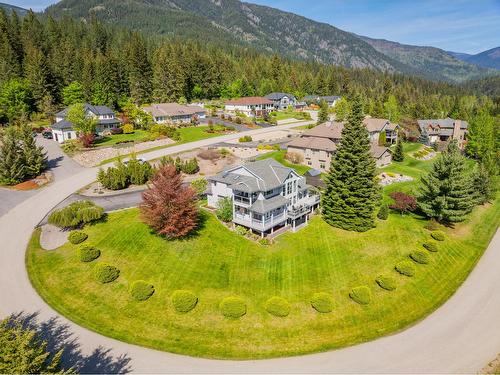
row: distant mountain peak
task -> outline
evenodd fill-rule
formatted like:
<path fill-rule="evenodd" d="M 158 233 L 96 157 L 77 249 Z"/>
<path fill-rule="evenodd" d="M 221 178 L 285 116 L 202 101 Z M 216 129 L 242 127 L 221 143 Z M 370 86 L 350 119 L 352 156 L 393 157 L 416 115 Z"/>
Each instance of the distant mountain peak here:
<path fill-rule="evenodd" d="M 481 52 L 477 54 L 472 54 L 460 53 L 448 51 L 448 53 L 456 58 L 481 67 L 486 68 L 490 68 L 500 70 L 500 47 L 496 47 L 491 49 Z"/>

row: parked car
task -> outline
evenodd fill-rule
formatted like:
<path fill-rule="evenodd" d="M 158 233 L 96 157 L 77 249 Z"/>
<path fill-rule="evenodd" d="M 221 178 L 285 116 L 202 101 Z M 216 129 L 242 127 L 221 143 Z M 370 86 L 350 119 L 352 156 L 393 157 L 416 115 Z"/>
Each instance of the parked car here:
<path fill-rule="evenodd" d="M 43 133 L 42 131 L 42 136 L 46 139 L 53 139 L 53 135 L 51 131 L 44 131 Z"/>

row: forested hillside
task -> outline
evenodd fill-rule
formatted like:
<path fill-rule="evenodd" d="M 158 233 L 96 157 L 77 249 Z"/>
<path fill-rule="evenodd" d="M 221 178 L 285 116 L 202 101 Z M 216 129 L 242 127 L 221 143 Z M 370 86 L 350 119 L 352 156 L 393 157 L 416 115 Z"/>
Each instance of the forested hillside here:
<path fill-rule="evenodd" d="M 23 8 L 8 4 L 7 4 L 0 2 L 0 8 L 1 8 L 6 12 L 9 14 L 10 12 L 14 11 L 18 13 L 19 15 L 23 15 L 27 13 L 27 10 Z"/>
<path fill-rule="evenodd" d="M 496 47 L 482 52 L 477 54 L 472 55 L 468 54 L 452 52 L 447 52 L 457 58 L 461 60 L 487 68 L 491 68 L 495 69 L 500 70 L 500 47 Z"/>
<path fill-rule="evenodd" d="M 312 62 L 291 60 L 275 55 L 263 54 L 247 49 L 236 47 L 229 51 L 212 44 L 181 41 L 168 38 L 148 37 L 100 23 L 95 19 L 90 22 L 83 22 L 67 18 L 55 20 L 29 13 L 20 21 L 15 14 L 8 16 L 0 10 L 0 54 L 3 58 L 0 62 L 0 114 L 3 122 L 11 121 L 35 111 L 51 114 L 63 106 L 63 97 L 76 88 L 83 90 L 82 99 L 97 104 L 106 104 L 118 109 L 129 98 L 139 104 L 155 101 L 177 101 L 183 97 L 188 100 L 225 98 L 252 95 L 263 95 L 273 91 L 291 92 L 300 97 L 306 94 L 335 95 L 349 96 L 361 93 L 366 113 L 380 116 L 384 109 L 384 103 L 390 95 L 396 97 L 401 114 L 411 117 L 443 117 L 450 115 L 465 118 L 480 105 L 486 103 L 491 107 L 491 100 L 466 95 L 466 90 L 455 86 L 397 74 L 383 73 L 368 69 L 351 69 Z"/>
<path fill-rule="evenodd" d="M 370 68 L 383 71 L 404 73 L 443 81 L 460 82 L 473 78 L 484 77 L 488 71 L 471 64 L 457 60 L 441 50 L 410 46 L 405 46 L 404 51 L 395 50 L 391 44 L 384 46 L 381 40 L 375 46 L 371 39 L 366 39 L 324 23 L 317 22 L 300 16 L 273 8 L 232 0 L 88 0 L 63 0 L 47 9 L 46 13 L 56 17 L 68 15 L 89 20 L 93 15 L 102 21 L 143 32 L 150 35 L 167 35 L 213 42 L 228 43 L 250 46 L 257 50 L 278 54 L 296 59 L 309 60 L 355 68 Z M 438 61 L 445 56 L 444 61 Z"/>

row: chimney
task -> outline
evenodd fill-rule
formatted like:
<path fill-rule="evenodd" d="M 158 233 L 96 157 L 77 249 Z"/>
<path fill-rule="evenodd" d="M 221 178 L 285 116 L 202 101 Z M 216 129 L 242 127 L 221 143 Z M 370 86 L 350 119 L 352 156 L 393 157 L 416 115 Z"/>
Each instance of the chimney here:
<path fill-rule="evenodd" d="M 452 134 L 453 139 L 459 141 L 460 136 L 461 120 L 455 120 L 454 124 L 453 135 Z"/>

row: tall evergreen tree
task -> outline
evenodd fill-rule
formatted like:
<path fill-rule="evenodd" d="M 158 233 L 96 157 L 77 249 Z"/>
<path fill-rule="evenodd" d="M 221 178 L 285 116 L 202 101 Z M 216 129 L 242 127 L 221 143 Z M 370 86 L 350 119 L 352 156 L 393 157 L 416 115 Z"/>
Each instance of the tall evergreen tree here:
<path fill-rule="evenodd" d="M 5 129 L 3 133 L 0 133 L 0 184 L 13 185 L 21 182 L 26 174 L 26 167 L 24 163 L 24 157 L 19 143 L 18 130 L 15 126 L 10 126 Z"/>
<path fill-rule="evenodd" d="M 404 153 L 402 141 L 400 136 L 399 135 L 397 141 L 396 145 L 392 158 L 395 161 L 400 162 L 404 161 Z"/>
<path fill-rule="evenodd" d="M 47 106 L 47 102 L 52 102 L 53 98 L 53 82 L 46 58 L 43 52 L 39 48 L 32 46 L 28 46 L 26 53 L 25 64 L 24 66 L 26 79 L 30 87 L 36 104 L 39 110 L 44 110 Z"/>
<path fill-rule="evenodd" d="M 128 68 L 129 74 L 130 94 L 134 101 L 138 104 L 148 103 L 151 99 L 151 93 L 152 89 L 151 82 L 151 66 L 145 41 L 143 37 L 136 33 L 131 35 L 128 51 Z"/>
<path fill-rule="evenodd" d="M 368 131 L 363 124 L 364 117 L 360 98 L 356 97 L 352 104 L 352 108 L 342 132 L 340 144 L 332 159 L 330 170 L 326 178 L 326 188 L 322 197 L 322 211 L 325 221 L 331 225 L 348 230 L 365 231 L 375 226 L 375 212 L 380 200 L 380 189 L 375 179 L 376 165 L 370 151 L 370 144 Z"/>
<path fill-rule="evenodd" d="M 419 190 L 418 201 L 419 208 L 427 217 L 435 219 L 442 222 L 459 222 L 464 220 L 471 211 L 475 203 L 475 196 L 472 176 L 468 170 L 465 157 L 461 154 L 456 141 L 453 141 L 434 163 L 432 169 L 427 175 L 422 177 Z"/>
<path fill-rule="evenodd" d="M 161 102 L 174 102 L 184 95 L 184 86 L 185 78 L 180 64 L 175 52 L 170 47 L 165 45 L 159 48 L 154 56 L 153 65 L 153 100 Z"/>
<path fill-rule="evenodd" d="M 35 139 L 32 134 L 32 128 L 28 125 L 24 125 L 19 128 L 20 134 L 20 143 L 23 156 L 23 161 L 25 168 L 25 178 L 32 178 L 38 176 L 46 168 L 47 164 L 47 154 L 42 146 L 38 146 Z"/>
<path fill-rule="evenodd" d="M 320 110 L 319 110 L 317 123 L 318 125 L 327 122 L 329 119 L 329 108 L 328 103 L 324 100 L 322 100 L 320 104 Z"/>

